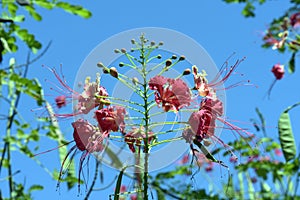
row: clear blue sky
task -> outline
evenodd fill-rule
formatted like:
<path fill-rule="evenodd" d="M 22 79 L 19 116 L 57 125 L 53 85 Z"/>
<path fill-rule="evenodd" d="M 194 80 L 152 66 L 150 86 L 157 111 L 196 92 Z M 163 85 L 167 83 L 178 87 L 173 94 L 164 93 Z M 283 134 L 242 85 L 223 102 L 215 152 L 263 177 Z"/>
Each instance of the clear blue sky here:
<path fill-rule="evenodd" d="M 195 0 L 187 1 L 139 1 L 135 0 L 129 1 L 88 1 L 72 1 L 82 5 L 93 13 L 92 18 L 87 20 L 67 14 L 60 10 L 47 11 L 42 10 L 43 22 L 36 22 L 28 18 L 25 24 L 37 37 L 44 45 L 51 40 L 52 44 L 46 55 L 31 67 L 29 77 L 37 77 L 45 87 L 50 87 L 42 80 L 52 74 L 40 66 L 43 64 L 57 67 L 62 63 L 67 82 L 72 85 L 78 69 L 89 52 L 101 42 L 113 35 L 129 29 L 143 27 L 160 27 L 172 29 L 183 33 L 191 37 L 204 47 L 218 66 L 221 66 L 228 56 L 234 52 L 238 53 L 235 58 L 247 57 L 237 70 L 246 75 L 242 78 L 248 79 L 258 87 L 238 87 L 227 92 L 227 118 L 248 122 L 250 118 L 258 118 L 255 112 L 255 107 L 259 107 L 266 119 L 268 135 L 277 138 L 277 121 L 281 112 L 288 106 L 298 102 L 300 98 L 300 94 L 297 90 L 299 83 L 299 71 L 296 67 L 296 72 L 292 75 L 286 74 L 285 78 L 277 83 L 272 92 L 271 100 L 262 99 L 274 78 L 270 71 L 273 64 L 278 63 L 287 64 L 289 57 L 270 50 L 260 48 L 262 32 L 267 28 L 267 24 L 277 15 L 281 15 L 290 5 L 285 1 L 271 1 L 256 8 L 256 17 L 252 19 L 246 19 L 241 15 L 242 5 L 227 5 L 220 0 L 216 1 L 199 1 Z M 76 199 L 78 190 L 73 190 L 68 193 L 66 187 L 61 186 L 61 194 L 55 190 L 56 184 L 45 172 L 26 157 L 16 155 L 14 160 L 23 172 L 18 176 L 19 180 L 23 180 L 26 174 L 26 183 L 39 182 L 46 187 L 44 191 L 34 193 L 35 199 Z M 39 157 L 43 164 L 51 169 L 60 167 L 56 152 L 52 152 Z M 300 110 L 296 109 L 290 113 L 298 147 L 300 140 L 299 133 L 300 125 L 296 123 Z M 107 200 L 107 194 L 114 192 L 112 188 L 110 190 L 99 192 L 94 192 L 90 199 L 97 199 L 101 196 Z M 39 149 L 48 149 L 53 147 L 57 144 L 42 139 Z M 106 178 L 115 176 L 115 171 L 104 172 Z M 24 98 L 24 111 L 28 110 L 27 98 Z M 72 133 L 71 129 L 62 130 L 70 137 Z M 23 62 L 25 57 L 20 55 L 19 62 Z M 1 188 L 7 186 L 0 182 Z M 231 83 L 235 83 L 234 80 L 240 80 L 235 77 Z M 84 195 L 78 198 L 81 199 Z"/>

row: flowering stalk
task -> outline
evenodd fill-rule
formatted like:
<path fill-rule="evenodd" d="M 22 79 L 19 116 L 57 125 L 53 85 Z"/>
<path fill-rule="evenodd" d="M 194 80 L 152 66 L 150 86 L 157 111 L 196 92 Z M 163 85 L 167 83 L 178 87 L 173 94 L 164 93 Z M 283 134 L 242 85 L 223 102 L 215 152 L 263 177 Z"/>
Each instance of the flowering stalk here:
<path fill-rule="evenodd" d="M 196 145 L 209 163 L 206 171 L 212 171 L 213 162 L 227 167 L 222 161 L 215 159 L 205 147 L 211 145 L 211 139 L 229 148 L 219 137 L 215 135 L 216 121 L 222 122 L 227 127 L 242 136 L 247 132 L 242 129 L 231 124 L 223 118 L 223 102 L 217 97 L 217 91 L 231 88 L 242 84 L 242 81 L 223 89 L 223 83 L 228 80 L 242 60 L 238 60 L 233 66 L 228 67 L 226 62 L 213 80 L 209 82 L 204 71 L 198 74 L 198 68 L 194 66 L 186 69 L 176 78 L 169 78 L 164 76 L 166 72 L 180 62 L 185 60 L 185 56 L 172 55 L 153 67 L 148 67 L 154 59 L 162 59 L 161 55 L 152 55 L 153 51 L 163 44 L 151 42 L 149 46 L 148 39 L 141 35 L 139 42 L 131 41 L 136 46 L 131 50 L 139 53 L 139 57 L 135 57 L 125 49 L 116 49 L 115 53 L 120 53 L 129 63 L 120 62 L 118 67 L 127 67 L 134 70 L 139 74 L 139 78 L 121 74 L 115 67 L 107 66 L 100 62 L 96 65 L 106 74 L 109 75 L 132 90 L 137 96 L 136 100 L 118 98 L 110 96 L 104 87 L 100 85 L 100 75 L 98 75 L 95 82 L 91 82 L 87 76 L 82 93 L 75 91 L 69 87 L 63 77 L 61 78 L 54 69 L 50 69 L 59 81 L 62 87 L 59 91 L 65 91 L 66 95 L 60 95 L 54 99 L 58 110 L 66 105 L 71 96 L 76 101 L 75 112 L 67 114 L 53 114 L 58 117 L 83 116 L 92 113 L 97 122 L 96 126 L 81 117 L 72 123 L 73 130 L 73 137 L 75 144 L 66 155 L 58 178 L 61 178 L 64 164 L 69 155 L 72 159 L 76 152 L 81 151 L 82 153 L 79 164 L 78 181 L 79 187 L 82 167 L 90 154 L 111 150 L 105 147 L 109 139 L 123 140 L 128 146 L 134 157 L 134 174 L 136 181 L 136 185 L 143 194 L 137 194 L 138 199 L 148 200 L 149 168 L 149 159 L 151 148 L 162 144 L 184 139 L 188 142 L 193 152 L 198 151 L 192 145 Z M 197 91 L 196 97 L 202 98 L 199 103 L 192 95 L 192 89 L 183 81 L 182 77 L 192 73 L 195 85 L 193 89 Z M 152 121 L 154 116 L 158 116 L 166 113 L 173 113 L 177 116 L 174 121 L 167 120 L 163 122 L 159 121 Z M 181 132 L 183 136 L 175 137 L 171 134 L 168 139 L 160 140 L 158 136 Z M 120 197 L 121 178 L 116 185 L 115 198 Z M 180 120 L 180 111 L 191 113 L 189 119 Z M 128 116 L 128 110 L 136 112 L 139 116 Z M 152 112 L 155 106 L 161 107 L 162 111 Z M 121 175 L 127 167 L 121 165 Z M 150 73 L 159 70 L 156 75 L 152 77 Z M 162 131 L 152 131 L 159 127 L 163 127 Z M 168 130 L 164 129 L 164 126 L 173 126 Z M 97 156 L 99 162 L 103 160 Z M 192 102 L 196 104 L 191 107 Z"/>

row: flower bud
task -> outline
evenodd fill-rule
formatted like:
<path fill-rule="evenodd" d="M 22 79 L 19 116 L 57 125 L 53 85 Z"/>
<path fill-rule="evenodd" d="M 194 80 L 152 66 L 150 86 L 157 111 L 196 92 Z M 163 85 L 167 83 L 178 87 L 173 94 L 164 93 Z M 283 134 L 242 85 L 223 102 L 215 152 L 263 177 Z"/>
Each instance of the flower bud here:
<path fill-rule="evenodd" d="M 191 72 L 192 71 L 188 68 L 184 70 L 182 75 L 189 75 Z"/>
<path fill-rule="evenodd" d="M 136 43 L 135 39 L 131 39 L 131 43 L 134 44 Z"/>
<path fill-rule="evenodd" d="M 115 67 L 111 67 L 109 71 L 110 75 L 115 78 L 118 78 L 118 73 L 116 68 Z"/>
<path fill-rule="evenodd" d="M 276 64 L 275 64 L 272 68 L 271 72 L 273 73 L 277 80 L 279 80 L 283 78 L 284 74 L 284 65 Z"/>
<path fill-rule="evenodd" d="M 124 65 L 123 61 L 122 63 L 121 61 L 119 64 L 120 67 L 123 67 Z"/>
<path fill-rule="evenodd" d="M 161 40 L 159 43 L 159 46 L 162 46 L 163 44 L 163 42 Z"/>
<path fill-rule="evenodd" d="M 132 83 L 135 85 L 137 85 L 139 82 L 138 78 L 136 77 L 135 76 L 132 80 Z"/>
<path fill-rule="evenodd" d="M 161 59 L 162 57 L 159 53 L 157 56 L 158 59 Z"/>
<path fill-rule="evenodd" d="M 153 46 L 155 45 L 155 42 L 153 41 L 151 41 L 150 45 Z"/>
<path fill-rule="evenodd" d="M 115 49 L 114 52 L 116 53 L 120 53 L 120 50 L 119 49 Z"/>
<path fill-rule="evenodd" d="M 124 48 L 122 48 L 121 51 L 122 53 L 126 53 L 126 49 Z"/>
<path fill-rule="evenodd" d="M 171 59 L 175 60 L 176 58 L 177 60 L 177 56 L 176 55 L 172 55 Z"/>
<path fill-rule="evenodd" d="M 209 146 L 213 143 L 212 142 L 208 140 L 204 140 L 203 143 L 205 146 Z"/>
<path fill-rule="evenodd" d="M 102 62 L 98 62 L 97 65 L 97 67 L 102 68 L 104 68 L 104 64 Z"/>
<path fill-rule="evenodd" d="M 181 61 L 185 60 L 185 56 L 183 55 L 182 54 L 179 58 L 179 61 Z"/>
<path fill-rule="evenodd" d="M 168 61 L 167 59 L 165 64 L 167 68 L 168 67 L 171 66 L 172 62 L 169 58 Z"/>
<path fill-rule="evenodd" d="M 108 74 L 109 73 L 109 69 L 107 68 L 103 68 L 103 72 L 104 74 Z"/>

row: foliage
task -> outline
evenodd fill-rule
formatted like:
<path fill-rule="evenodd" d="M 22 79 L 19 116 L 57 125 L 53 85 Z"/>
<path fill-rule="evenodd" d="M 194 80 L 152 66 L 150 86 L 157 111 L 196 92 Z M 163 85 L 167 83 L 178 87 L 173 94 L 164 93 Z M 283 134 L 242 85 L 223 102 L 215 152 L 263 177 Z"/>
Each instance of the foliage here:
<path fill-rule="evenodd" d="M 26 78 L 30 65 L 36 61 L 44 55 L 49 47 L 49 44 L 41 54 L 31 60 L 29 53 L 25 64 L 17 65 L 15 58 L 10 58 L 9 65 L 7 68 L 0 69 L 0 97 L 1 105 L 8 105 L 6 111 L 2 109 L 0 115 L 5 116 L 6 124 L 3 122 L 0 123 L 6 128 L 3 130 L 6 134 L 1 135 L 3 148 L 1 149 L 0 172 L 2 168 L 7 169 L 8 175 L 9 197 L 3 197 L 0 188 L 0 199 L 32 199 L 32 192 L 44 189 L 42 185 L 30 185 L 26 191 L 24 184 L 18 183 L 14 180 L 15 173 L 11 172 L 17 167 L 12 164 L 11 152 L 14 151 L 21 153 L 31 158 L 33 155 L 32 150 L 29 146 L 35 144 L 35 149 L 39 148 L 36 144 L 40 141 L 40 137 L 43 132 L 48 136 L 56 141 L 61 145 L 64 141 L 63 136 L 60 132 L 56 124 L 46 119 L 40 119 L 36 127 L 22 117 L 22 113 L 19 110 L 19 104 L 21 101 L 21 95 L 27 94 L 39 107 L 45 102 L 42 89 L 39 82 L 35 77 L 34 79 Z M 42 48 L 42 43 L 36 39 L 36 36 L 22 26 L 26 16 L 30 16 L 34 20 L 39 21 L 43 20 L 38 7 L 44 8 L 50 10 L 55 8 L 59 8 L 72 14 L 87 18 L 91 17 L 91 13 L 81 6 L 73 5 L 66 2 L 58 1 L 39 0 L 35 1 L 17 0 L 15 1 L 5 0 L 1 2 L 0 29 L 0 64 L 3 60 L 3 56 L 9 56 L 18 51 L 25 51 L 20 48 L 20 43 L 24 42 L 31 52 L 35 53 Z M 69 174 L 66 178 L 72 180 L 68 182 L 69 189 L 74 186 L 72 170 L 69 170 Z M 33 158 L 37 164 L 43 166 L 37 159 Z M 60 148 L 61 153 L 63 153 L 64 148 Z"/>

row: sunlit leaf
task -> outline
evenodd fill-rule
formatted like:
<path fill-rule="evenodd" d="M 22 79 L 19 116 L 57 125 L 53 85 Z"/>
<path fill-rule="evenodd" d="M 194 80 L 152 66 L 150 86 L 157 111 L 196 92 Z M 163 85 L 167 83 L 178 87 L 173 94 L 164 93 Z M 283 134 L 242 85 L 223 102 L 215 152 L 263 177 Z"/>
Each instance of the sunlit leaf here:
<path fill-rule="evenodd" d="M 66 2 L 59 2 L 55 5 L 58 7 L 63 9 L 67 12 L 69 12 L 73 14 L 78 15 L 84 18 L 90 18 L 92 15 L 92 13 L 86 9 L 81 6 L 76 5 L 72 5 Z"/>
<path fill-rule="evenodd" d="M 42 190 L 45 188 L 41 185 L 33 185 L 29 188 L 29 192 L 31 192 L 37 190 Z"/>

